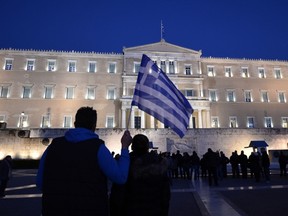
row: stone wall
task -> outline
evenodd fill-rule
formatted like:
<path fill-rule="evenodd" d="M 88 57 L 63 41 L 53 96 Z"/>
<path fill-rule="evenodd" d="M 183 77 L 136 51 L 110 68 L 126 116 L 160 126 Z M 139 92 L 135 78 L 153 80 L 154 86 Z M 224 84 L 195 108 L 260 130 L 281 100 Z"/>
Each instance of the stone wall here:
<path fill-rule="evenodd" d="M 196 151 L 200 157 L 210 148 L 213 150 L 221 150 L 228 156 L 230 156 L 232 151 L 238 150 L 239 154 L 242 149 L 248 156 L 252 152 L 253 148 L 244 148 L 250 145 L 249 144 L 251 140 L 265 140 L 269 145 L 268 150 L 288 150 L 288 129 L 190 129 L 183 139 L 179 138 L 174 132 L 169 129 L 130 129 L 132 136 L 138 133 L 142 133 L 148 136 L 154 147 L 160 152 L 164 152 L 168 151 L 173 153 L 180 149 L 180 152 L 187 152 L 190 154 L 194 151 Z M 26 131 L 22 131 L 14 129 L 2 129 L 0 132 L 0 159 L 9 154 L 15 158 L 24 159 L 39 159 L 46 148 L 54 137 L 57 137 L 63 135 L 67 129 L 31 129 Z M 110 151 L 114 151 L 115 153 L 119 153 L 121 148 L 120 139 L 125 129 L 96 129 L 101 139 L 105 140 L 106 144 Z"/>

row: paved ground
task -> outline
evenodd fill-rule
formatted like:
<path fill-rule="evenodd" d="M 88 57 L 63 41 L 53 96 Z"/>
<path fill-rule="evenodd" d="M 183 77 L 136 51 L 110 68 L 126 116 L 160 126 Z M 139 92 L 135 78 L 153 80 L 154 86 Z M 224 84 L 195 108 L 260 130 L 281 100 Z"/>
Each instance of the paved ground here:
<path fill-rule="evenodd" d="M 195 181 L 181 179 L 177 180 L 173 180 L 172 191 L 172 196 L 170 204 L 170 211 L 169 216 L 199 216 L 204 215 L 219 216 L 225 215 L 233 216 L 241 215 L 245 216 L 248 215 L 255 216 L 259 215 L 264 216 L 275 216 L 288 215 L 288 178 L 281 178 L 276 174 L 271 176 L 271 180 L 268 184 L 264 181 L 257 183 L 252 179 L 233 179 L 230 177 L 221 181 L 219 187 L 208 187 L 206 179 Z M 12 179 L 7 189 L 7 197 L 0 199 L 0 216 L 39 216 L 41 211 L 41 195 L 35 186 L 35 182 L 36 170 L 14 170 Z"/>

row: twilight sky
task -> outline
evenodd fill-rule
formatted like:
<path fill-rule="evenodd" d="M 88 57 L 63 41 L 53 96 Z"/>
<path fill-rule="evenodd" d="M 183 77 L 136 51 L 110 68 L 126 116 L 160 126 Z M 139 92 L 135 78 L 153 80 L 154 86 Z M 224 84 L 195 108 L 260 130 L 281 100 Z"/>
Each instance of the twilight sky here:
<path fill-rule="evenodd" d="M 160 24 L 162 19 L 164 27 L 164 38 L 167 42 L 195 50 L 202 50 L 202 56 L 260 59 L 271 59 L 288 60 L 288 0 L 141 0 L 16 0 L 0 0 L 0 19 L 1 23 L 0 40 L 0 48 L 49 50 L 110 52 L 122 53 L 123 46 L 128 47 L 160 42 Z"/>

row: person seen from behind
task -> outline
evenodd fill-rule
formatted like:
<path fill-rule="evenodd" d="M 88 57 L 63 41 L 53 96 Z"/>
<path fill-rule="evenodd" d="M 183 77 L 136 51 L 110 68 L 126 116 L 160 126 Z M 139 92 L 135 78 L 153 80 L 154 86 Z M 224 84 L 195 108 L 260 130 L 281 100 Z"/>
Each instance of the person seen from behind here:
<path fill-rule="evenodd" d="M 131 162 L 128 180 L 125 186 L 125 198 L 124 211 L 123 215 L 130 216 L 168 216 L 170 197 L 170 185 L 168 175 L 167 176 L 168 164 L 166 158 L 159 155 L 154 151 L 149 152 L 149 139 L 144 134 L 138 134 L 133 137 L 132 144 L 132 151 L 130 154 Z M 114 196 L 111 192 L 112 198 Z"/>
<path fill-rule="evenodd" d="M 74 128 L 67 131 L 63 137 L 55 138 L 42 155 L 37 175 L 37 186 L 42 192 L 42 216 L 54 215 L 68 216 L 75 215 L 83 216 L 81 215 L 90 216 L 94 215 L 101 216 L 109 216 L 107 179 L 120 184 L 124 184 L 126 182 L 128 175 L 130 160 L 128 148 L 131 143 L 132 139 L 129 131 L 125 131 L 121 139 L 122 146 L 120 159 L 116 161 L 106 146 L 103 140 L 101 140 L 95 132 L 97 119 L 97 112 L 91 107 L 81 107 L 77 112 L 75 117 Z"/>

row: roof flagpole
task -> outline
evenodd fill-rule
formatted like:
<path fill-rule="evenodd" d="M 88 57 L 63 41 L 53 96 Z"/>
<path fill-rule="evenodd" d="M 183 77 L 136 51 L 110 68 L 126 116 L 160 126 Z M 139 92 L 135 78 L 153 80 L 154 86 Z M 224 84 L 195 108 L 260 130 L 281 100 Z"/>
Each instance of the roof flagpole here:
<path fill-rule="evenodd" d="M 161 21 L 160 31 L 161 33 L 161 41 L 165 40 L 164 39 L 164 28 L 162 20 Z"/>

